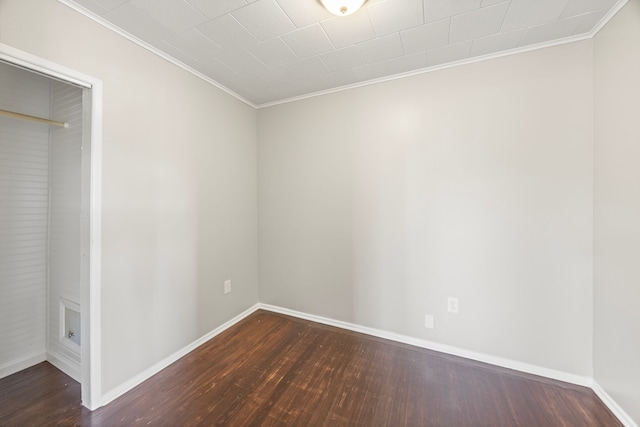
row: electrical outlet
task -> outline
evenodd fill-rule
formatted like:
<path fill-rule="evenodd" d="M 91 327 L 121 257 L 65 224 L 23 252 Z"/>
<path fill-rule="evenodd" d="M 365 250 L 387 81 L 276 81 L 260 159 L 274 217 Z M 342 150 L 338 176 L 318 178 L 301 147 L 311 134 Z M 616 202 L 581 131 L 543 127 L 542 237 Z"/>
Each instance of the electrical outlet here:
<path fill-rule="evenodd" d="M 455 313 L 457 314 L 459 311 L 459 307 L 458 298 L 453 297 L 449 297 L 448 300 L 448 312 Z"/>
<path fill-rule="evenodd" d="M 230 280 L 225 280 L 224 285 L 224 293 L 227 294 L 231 292 L 231 280 L 229 279 Z"/>
<path fill-rule="evenodd" d="M 430 314 L 425 314 L 425 328 L 432 329 L 434 328 L 434 316 Z"/>

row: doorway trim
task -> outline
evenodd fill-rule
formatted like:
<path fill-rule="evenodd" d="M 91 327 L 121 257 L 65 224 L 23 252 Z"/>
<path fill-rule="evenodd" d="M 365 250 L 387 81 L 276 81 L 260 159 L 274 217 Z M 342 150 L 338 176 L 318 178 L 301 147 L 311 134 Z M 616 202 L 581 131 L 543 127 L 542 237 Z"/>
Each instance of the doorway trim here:
<path fill-rule="evenodd" d="M 81 397 L 83 406 L 91 410 L 99 408 L 102 400 L 101 379 L 101 197 L 102 135 L 102 81 L 92 77 L 4 44 L 0 43 L 0 60 L 27 70 L 83 88 L 83 102 L 91 107 L 89 112 L 85 107 L 83 119 L 83 142 L 81 186 L 81 326 L 83 337 L 81 344 Z"/>

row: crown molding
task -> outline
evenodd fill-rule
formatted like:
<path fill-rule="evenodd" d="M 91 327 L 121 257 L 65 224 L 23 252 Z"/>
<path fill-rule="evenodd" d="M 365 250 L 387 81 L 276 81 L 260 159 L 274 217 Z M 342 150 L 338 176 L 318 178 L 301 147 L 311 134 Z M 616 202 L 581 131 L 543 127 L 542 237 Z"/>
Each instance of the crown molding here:
<path fill-rule="evenodd" d="M 209 77 L 183 63 L 133 35 L 114 25 L 87 9 L 69 0 L 57 0 L 59 2 L 114 32 L 138 45 L 143 48 L 190 73 L 255 109 L 257 105 Z"/>
<path fill-rule="evenodd" d="M 392 81 L 443 70 L 447 69 L 503 57 L 537 50 L 585 40 L 593 37 L 589 34 L 583 34 L 578 36 L 528 46 L 475 57 L 453 62 L 392 75 L 325 90 L 272 102 L 258 105 L 258 109 L 306 99 L 351 89 Z"/>
<path fill-rule="evenodd" d="M 533 51 L 589 39 L 593 38 L 622 7 L 626 4 L 629 0 L 619 0 L 589 33 L 579 35 L 543 43 L 517 48 L 440 65 L 420 69 L 334 88 L 261 104 L 256 104 L 245 98 L 209 77 L 183 63 L 125 31 L 115 26 L 99 16 L 83 7 L 76 4 L 71 0 L 57 0 L 61 3 L 80 13 L 111 30 L 201 79 L 250 106 L 256 109 L 265 108 L 338 92 L 386 82 L 470 64 Z"/>

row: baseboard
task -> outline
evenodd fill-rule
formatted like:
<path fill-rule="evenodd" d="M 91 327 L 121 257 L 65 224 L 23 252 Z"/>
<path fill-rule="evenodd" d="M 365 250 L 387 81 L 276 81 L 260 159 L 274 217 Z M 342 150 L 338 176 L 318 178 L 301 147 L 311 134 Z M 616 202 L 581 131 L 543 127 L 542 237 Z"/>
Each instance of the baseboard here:
<path fill-rule="evenodd" d="M 81 384 L 81 368 L 79 364 L 63 354 L 54 350 L 48 349 L 46 356 L 46 360 L 58 369 L 66 374 Z"/>
<path fill-rule="evenodd" d="M 638 425 L 617 403 L 600 385 L 597 381 L 593 380 L 592 389 L 596 394 L 602 401 L 620 421 L 626 427 L 638 427 Z"/>
<path fill-rule="evenodd" d="M 591 378 L 529 364 L 495 356 L 484 354 L 426 340 L 411 337 L 386 331 L 305 313 L 267 304 L 258 303 L 259 308 L 319 323 L 394 341 L 469 359 L 530 374 L 591 388 L 593 382 Z"/>
<path fill-rule="evenodd" d="M 43 350 L 43 352 L 36 352 L 21 358 L 10 361 L 0 365 L 0 379 L 13 374 L 27 368 L 42 362 L 46 361 L 46 354 Z"/>
<path fill-rule="evenodd" d="M 194 350 L 211 339 L 229 328 L 259 309 L 258 303 L 223 324 L 164 359 L 108 392 L 104 394 L 100 400 L 100 406 L 106 405 L 119 397 L 170 365 L 176 361 Z"/>

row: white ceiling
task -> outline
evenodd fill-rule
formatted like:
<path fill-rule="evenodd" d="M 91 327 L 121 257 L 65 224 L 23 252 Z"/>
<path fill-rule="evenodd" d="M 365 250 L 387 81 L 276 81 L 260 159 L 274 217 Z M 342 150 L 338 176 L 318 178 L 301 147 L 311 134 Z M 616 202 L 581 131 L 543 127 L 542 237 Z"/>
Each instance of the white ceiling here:
<path fill-rule="evenodd" d="M 448 64 L 565 41 L 575 40 L 588 35 L 627 0 L 368 0 L 362 9 L 349 17 L 335 17 L 325 10 L 317 0 L 61 0 L 103 22 L 125 32 L 229 90 L 255 106 L 264 105 L 313 93 L 443 66 Z"/>

